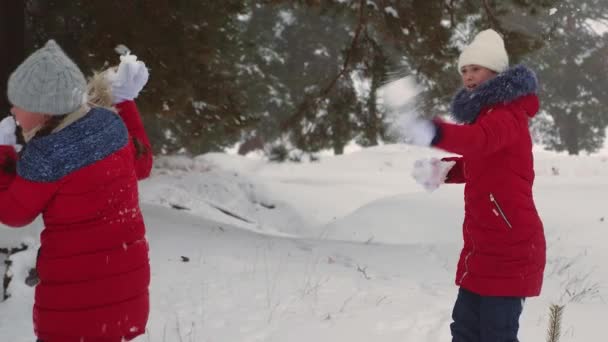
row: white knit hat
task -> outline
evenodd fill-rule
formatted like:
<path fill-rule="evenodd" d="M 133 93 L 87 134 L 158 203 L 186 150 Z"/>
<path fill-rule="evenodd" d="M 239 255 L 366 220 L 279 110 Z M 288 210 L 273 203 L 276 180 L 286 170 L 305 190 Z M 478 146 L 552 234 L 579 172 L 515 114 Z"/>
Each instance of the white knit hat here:
<path fill-rule="evenodd" d="M 459 58 L 458 67 L 458 71 L 461 72 L 461 67 L 468 65 L 478 65 L 500 73 L 507 69 L 509 64 L 508 56 L 504 45 L 504 41 L 498 33 L 492 29 L 488 29 L 479 33 L 469 45 L 464 48 Z"/>
<path fill-rule="evenodd" d="M 74 62 L 68 57 L 54 40 L 49 40 L 45 46 L 31 54 L 11 75 L 8 82 L 7 91 L 8 99 L 12 104 L 31 112 L 53 115 L 67 114 L 73 112 L 83 104 L 86 91 L 86 79 Z"/>

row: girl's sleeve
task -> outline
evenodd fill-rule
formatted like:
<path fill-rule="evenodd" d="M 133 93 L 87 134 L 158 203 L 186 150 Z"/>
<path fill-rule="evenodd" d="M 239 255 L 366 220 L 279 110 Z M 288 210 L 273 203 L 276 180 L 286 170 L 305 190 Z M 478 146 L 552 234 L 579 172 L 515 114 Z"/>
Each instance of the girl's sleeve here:
<path fill-rule="evenodd" d="M 449 152 L 455 153 L 465 157 L 479 157 L 492 154 L 519 139 L 521 134 L 528 131 L 528 120 L 525 112 L 520 113 L 514 108 L 502 107 L 494 110 L 481 118 L 473 124 L 467 125 L 458 125 L 436 120 L 437 134 L 436 138 L 433 142 L 433 146 Z"/>
<path fill-rule="evenodd" d="M 12 146 L 0 145 L 0 223 L 13 227 L 19 227 L 24 226 L 32 222 L 46 207 L 56 192 L 59 186 L 57 182 L 49 182 L 51 183 L 29 181 L 15 174 L 15 167 L 17 158 L 17 154 Z"/>
<path fill-rule="evenodd" d="M 16 171 L 16 162 L 18 157 L 16 151 L 13 146 L 5 145 L 0 145 L 0 191 L 5 191 L 13 181 L 15 177 Z"/>
<path fill-rule="evenodd" d="M 132 142 L 134 146 L 134 162 L 136 174 L 138 179 L 142 179 L 147 178 L 150 174 L 153 162 L 153 157 L 151 145 L 143 124 L 140 114 L 134 101 L 128 100 L 117 104 L 116 107 L 128 130 Z"/>
<path fill-rule="evenodd" d="M 464 174 L 464 158 L 460 157 L 448 157 L 440 159 L 446 162 L 455 162 L 455 163 L 448 173 L 446 178 L 445 183 L 450 183 L 454 184 L 461 183 L 465 183 L 466 181 Z"/>

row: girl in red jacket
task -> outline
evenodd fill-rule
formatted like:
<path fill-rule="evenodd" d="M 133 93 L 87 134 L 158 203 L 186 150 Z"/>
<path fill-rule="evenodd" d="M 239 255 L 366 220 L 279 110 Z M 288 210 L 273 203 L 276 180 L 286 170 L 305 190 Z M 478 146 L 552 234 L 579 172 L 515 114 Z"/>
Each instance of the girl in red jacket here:
<path fill-rule="evenodd" d="M 464 86 L 454 97 L 451 108 L 454 118 L 460 124 L 453 124 L 437 119 L 431 121 L 418 118 L 410 121 L 406 134 L 412 144 L 431 146 L 460 155 L 460 157 L 417 162 L 414 169 L 431 168 L 430 179 L 415 171 L 416 179 L 431 191 L 441 183 L 465 183 L 465 215 L 463 227 L 464 244 L 457 267 L 456 283 L 460 288 L 453 312 L 452 334 L 454 342 L 516 342 L 520 318 L 525 298 L 540 295 L 545 265 L 545 240 L 542 223 L 534 204 L 532 189 L 534 179 L 532 141 L 527 122 L 539 111 L 536 76 L 532 71 L 521 65 L 508 68 L 508 58 L 502 38 L 493 30 L 487 30 L 478 34 L 470 45 L 465 47 L 459 58 L 459 69 Z"/>
<path fill-rule="evenodd" d="M 144 64 L 135 60 L 132 56 L 124 57 L 117 71 L 112 71 L 108 78 L 118 115 L 114 111 L 87 102 L 87 86 L 83 73 L 52 39 L 42 48 L 30 55 L 11 75 L 8 82 L 8 98 L 13 105 L 12 113 L 22 129 L 26 144 L 18 157 L 12 146 L 0 146 L 0 161 L 5 167 L 16 161 L 16 172 L 0 172 L 0 223 L 16 227 L 27 225 L 41 213 L 44 222 L 37 266 L 39 282 L 36 287 L 33 313 L 34 329 L 40 342 L 79 342 L 96 341 L 115 342 L 132 339 L 144 332 L 148 316 L 150 271 L 144 223 L 138 201 L 137 179 L 149 176 L 152 160 L 150 145 L 133 100 L 148 80 L 148 72 Z"/>

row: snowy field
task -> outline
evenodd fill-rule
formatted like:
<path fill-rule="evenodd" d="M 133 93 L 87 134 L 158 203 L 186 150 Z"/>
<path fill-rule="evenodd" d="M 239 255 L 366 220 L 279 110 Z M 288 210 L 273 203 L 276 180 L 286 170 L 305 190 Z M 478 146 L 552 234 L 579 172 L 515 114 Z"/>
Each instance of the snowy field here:
<path fill-rule="evenodd" d="M 319 162 L 277 164 L 225 154 L 208 154 L 193 159 L 175 157 L 158 159 L 152 178 L 140 183 L 141 199 L 151 247 L 152 283 L 152 310 L 147 333 L 138 342 L 233 342 L 385 341 L 432 342 L 449 341 L 450 314 L 457 292 L 453 279 L 462 242 L 463 186 L 449 184 L 432 193 L 425 193 L 410 177 L 412 163 L 419 158 L 443 154 L 400 144 L 366 149 L 338 157 L 322 157 Z M 527 300 L 521 322 L 521 341 L 544 341 L 550 303 L 566 305 L 562 342 L 599 341 L 608 310 L 608 247 L 608 156 L 570 157 L 537 151 L 535 197 L 546 231 L 549 254 L 542 297 Z M 0 230 L 0 247 L 18 246 L 24 241 L 31 249 L 12 255 L 10 298 L 0 304 L 0 341 L 33 342 L 31 311 L 33 289 L 23 284 L 29 268 L 34 262 L 36 242 L 41 223 L 19 230 Z"/>

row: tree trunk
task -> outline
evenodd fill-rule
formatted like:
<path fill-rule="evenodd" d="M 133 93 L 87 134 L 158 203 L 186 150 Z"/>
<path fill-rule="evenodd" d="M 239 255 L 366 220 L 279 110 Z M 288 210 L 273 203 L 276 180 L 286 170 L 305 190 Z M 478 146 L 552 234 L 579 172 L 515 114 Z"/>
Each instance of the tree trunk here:
<path fill-rule="evenodd" d="M 350 133 L 348 117 L 349 116 L 348 112 L 341 113 L 339 112 L 334 112 L 331 122 L 332 134 L 331 138 L 334 155 L 342 155 L 344 152 L 344 148 L 350 137 Z M 341 108 L 336 108 L 336 110 L 348 110 Z"/>
<path fill-rule="evenodd" d="M 565 125 L 563 129 L 564 143 L 569 155 L 578 155 L 580 151 L 579 140 L 579 134 L 580 124 L 578 120 L 578 116 L 574 112 L 566 113 L 565 121 L 564 119 Z M 576 52 L 569 50 L 565 58 L 568 66 L 574 71 L 577 67 L 574 61 Z M 576 85 L 572 82 L 566 82 L 566 88 L 571 98 L 576 98 L 575 94 L 578 92 Z M 566 27 L 573 32 L 576 28 L 576 19 L 573 14 L 567 17 Z"/>
<path fill-rule="evenodd" d="M 2 51 L 0 54 L 0 117 L 6 116 L 10 109 L 10 104 L 6 96 L 6 88 L 8 79 L 13 70 L 21 63 L 24 57 L 25 25 L 25 4 L 24 0 L 12 0 L 8 1 L 0 1 L 0 48 Z"/>
<path fill-rule="evenodd" d="M 376 92 L 380 85 L 381 81 L 376 73 L 373 73 L 371 83 L 371 87 L 369 97 L 367 103 L 367 120 L 365 120 L 364 134 L 367 146 L 374 146 L 378 145 L 379 125 L 378 121 L 377 97 Z"/>
<path fill-rule="evenodd" d="M 257 135 L 254 135 L 246 140 L 239 146 L 238 153 L 240 155 L 246 155 L 250 152 L 257 150 L 263 150 L 265 145 L 264 141 L 261 136 Z"/>
<path fill-rule="evenodd" d="M 580 151 L 579 142 L 578 129 L 579 131 L 579 124 L 577 121 L 577 116 L 572 113 L 571 112 L 569 116 L 568 114 L 565 119 L 565 124 L 562 128 L 562 134 L 564 138 L 564 143 L 569 155 L 578 155 Z"/>
<path fill-rule="evenodd" d="M 344 144 L 340 142 L 334 141 L 333 145 L 334 155 L 340 155 L 344 154 Z"/>
<path fill-rule="evenodd" d="M 375 41 L 369 39 L 374 54 L 372 63 L 369 67 L 371 68 L 371 78 L 370 93 L 367 102 L 367 116 L 365 121 L 366 127 L 363 128 L 367 147 L 368 146 L 374 146 L 378 145 L 378 139 L 381 133 L 382 127 L 382 118 L 379 116 L 377 104 L 377 91 L 382 85 L 382 83 L 386 74 L 386 57 L 384 56 L 380 47 Z"/>

